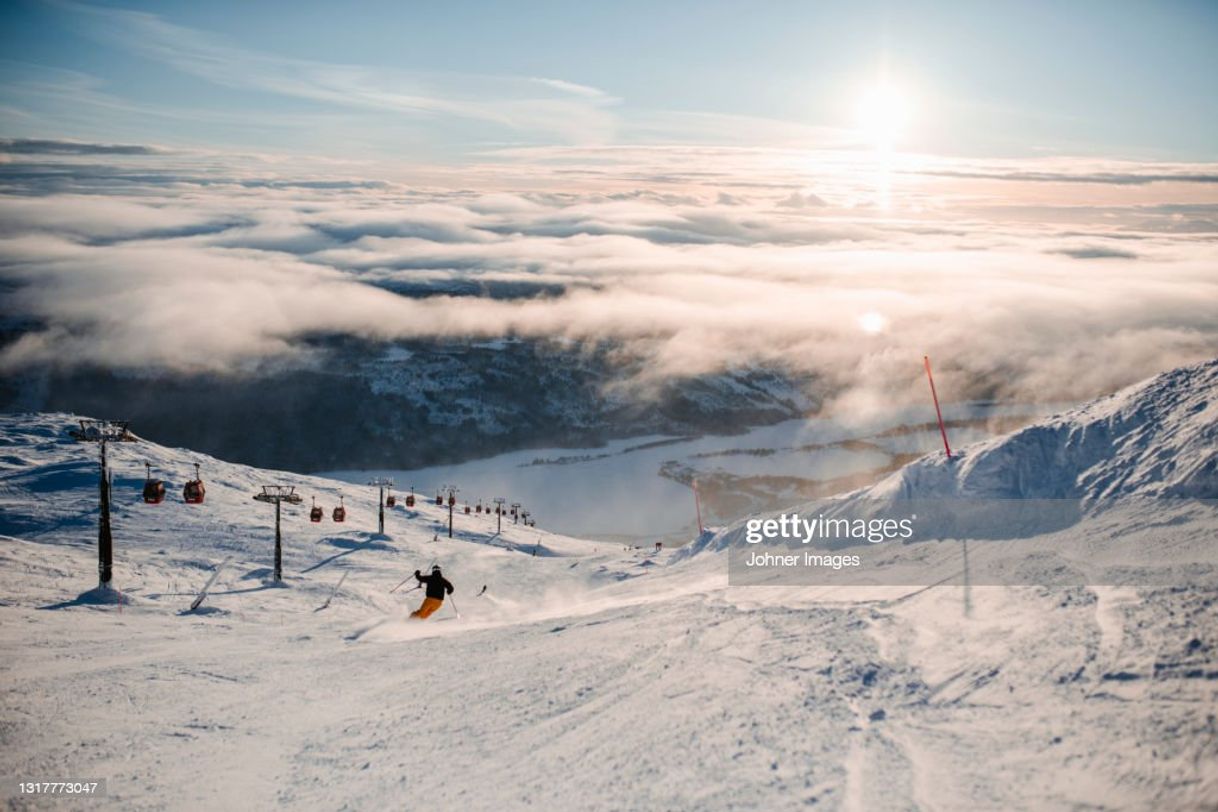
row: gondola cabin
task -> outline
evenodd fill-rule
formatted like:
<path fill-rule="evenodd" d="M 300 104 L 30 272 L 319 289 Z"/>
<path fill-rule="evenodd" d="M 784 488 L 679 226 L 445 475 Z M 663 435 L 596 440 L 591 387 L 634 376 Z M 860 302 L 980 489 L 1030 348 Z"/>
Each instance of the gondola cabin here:
<path fill-rule="evenodd" d="M 337 523 L 341 523 L 345 521 L 346 516 L 345 505 L 343 502 L 343 497 L 340 495 L 340 506 L 336 506 L 333 510 L 332 515 L 332 520 Z"/>
<path fill-rule="evenodd" d="M 471 508 L 467 503 L 464 507 L 464 512 L 467 516 L 471 514 Z"/>
<path fill-rule="evenodd" d="M 441 506 L 445 503 L 443 501 L 443 497 L 441 494 L 437 494 L 435 502 L 436 506 Z"/>
<path fill-rule="evenodd" d="M 323 520 L 324 512 L 322 507 L 316 505 L 315 498 L 314 496 L 310 513 L 310 521 L 314 523 L 319 523 Z"/>
<path fill-rule="evenodd" d="M 165 496 L 166 489 L 163 481 L 151 478 L 150 467 L 150 463 L 146 463 L 146 479 L 143 486 L 143 501 L 148 504 L 158 504 L 162 502 Z"/>
<path fill-rule="evenodd" d="M 189 504 L 202 504 L 205 499 L 205 487 L 199 472 L 200 465 L 195 462 L 195 478 L 185 483 L 183 490 L 183 501 Z"/>
<path fill-rule="evenodd" d="M 412 494 L 406 497 L 405 504 L 407 508 L 413 508 L 415 505 L 415 497 L 412 492 Z"/>
<path fill-rule="evenodd" d="M 386 496 L 385 505 L 386 507 L 391 508 L 395 507 L 396 503 L 396 497 L 391 494 Z"/>

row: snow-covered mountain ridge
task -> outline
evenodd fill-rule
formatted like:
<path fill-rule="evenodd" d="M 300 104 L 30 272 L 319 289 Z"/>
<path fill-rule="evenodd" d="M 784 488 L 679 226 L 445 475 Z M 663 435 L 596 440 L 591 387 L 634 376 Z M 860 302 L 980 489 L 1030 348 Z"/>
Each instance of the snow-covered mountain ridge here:
<path fill-rule="evenodd" d="M 1218 498 L 1218 358 L 1204 363 L 1173 370 L 1049 419 L 1038 422 L 1006 436 L 980 442 L 955 451 L 951 461 L 941 452 L 911 463 L 856 495 L 874 498 L 1042 498 L 1101 499 L 1128 496 Z"/>

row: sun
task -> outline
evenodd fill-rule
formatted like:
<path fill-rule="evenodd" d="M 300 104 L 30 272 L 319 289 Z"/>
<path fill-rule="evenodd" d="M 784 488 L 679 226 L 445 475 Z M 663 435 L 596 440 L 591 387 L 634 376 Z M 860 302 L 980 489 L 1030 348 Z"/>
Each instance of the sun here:
<path fill-rule="evenodd" d="M 857 128 L 880 150 L 890 150 L 907 131 L 911 116 L 912 106 L 910 97 L 903 89 L 886 81 L 867 87 L 857 99 L 855 112 Z"/>

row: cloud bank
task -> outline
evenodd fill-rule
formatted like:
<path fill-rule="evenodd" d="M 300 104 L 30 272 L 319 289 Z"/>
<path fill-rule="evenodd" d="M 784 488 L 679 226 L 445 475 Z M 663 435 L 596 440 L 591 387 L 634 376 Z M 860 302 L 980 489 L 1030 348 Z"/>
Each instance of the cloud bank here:
<path fill-rule="evenodd" d="M 0 367 L 6 375 L 87 367 L 172 374 L 256 369 L 264 361 L 306 361 L 316 336 L 345 335 L 377 340 L 524 338 L 616 348 L 641 398 L 657 383 L 758 364 L 808 374 L 833 408 L 858 413 L 922 397 L 921 355 L 932 355 L 943 390 L 958 396 L 1067 402 L 1098 394 L 1171 366 L 1218 355 L 1218 201 L 1191 173 L 1182 183 L 1102 183 L 1078 177 L 1085 201 L 1067 207 L 1042 192 L 1044 167 L 1022 167 L 1025 181 L 1005 172 L 996 192 L 988 172 L 933 168 L 879 178 L 855 158 L 835 164 L 824 154 L 800 176 L 784 172 L 785 153 L 668 149 L 616 165 L 570 150 L 556 163 L 528 156 L 498 157 L 466 171 L 468 185 L 437 186 L 357 176 L 302 176 L 212 164 L 156 152 L 45 148 L 41 157 L 10 143 L 0 176 L 0 283 L 5 291 L 3 316 L 16 337 L 0 348 Z M 1140 167 L 1142 176 L 1178 177 L 1183 169 Z"/>

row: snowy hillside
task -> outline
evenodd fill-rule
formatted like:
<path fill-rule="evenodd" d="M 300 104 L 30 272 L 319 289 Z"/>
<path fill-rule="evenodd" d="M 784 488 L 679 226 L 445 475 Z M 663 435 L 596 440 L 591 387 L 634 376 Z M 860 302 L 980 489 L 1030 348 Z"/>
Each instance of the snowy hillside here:
<path fill-rule="evenodd" d="M 198 577 L 230 557 L 230 572 L 245 572 L 245 580 L 259 583 L 273 562 L 274 507 L 252 500 L 265 484 L 293 485 L 304 500 L 301 505 L 283 507 L 285 583 L 311 596 L 326 595 L 343 570 L 353 570 L 344 587 L 355 600 L 383 608 L 392 605 L 377 584 L 362 588 L 358 573 L 410 572 L 434 560 L 447 565 L 457 545 L 473 548 L 462 558 L 466 576 L 472 581 L 494 572 L 503 578 L 503 563 L 522 558 L 507 551 L 524 550 L 541 558 L 590 552 L 594 545 L 514 524 L 509 516 L 499 536 L 492 515 L 463 515 L 463 503 L 456 507 L 454 543 L 447 540 L 448 509 L 434 505 L 435 490 L 418 494 L 416 508 L 406 509 L 404 492 L 396 492 L 397 506 L 386 510 L 386 538 L 377 534 L 377 489 L 284 472 L 267 471 L 222 462 L 204 455 L 143 441 L 108 445 L 113 484 L 116 582 L 134 602 L 167 600 L 167 595 L 197 585 Z M 67 438 L 75 419 L 66 415 L 3 416 L 3 456 L 0 460 L 0 533 L 49 547 L 48 556 L 96 555 L 97 447 Z M 168 495 L 163 504 L 147 505 L 140 499 L 146 461 L 166 484 Z M 192 477 L 197 462 L 207 489 L 204 505 L 186 505 L 179 498 L 184 480 Z M 324 510 L 324 522 L 313 524 L 307 518 L 313 498 Z M 335 524 L 330 516 L 342 497 L 348 520 Z"/>
<path fill-rule="evenodd" d="M 710 809 L 933 809 L 1213 808 L 1218 797 L 1218 574 L 1197 569 L 1185 586 L 974 587 L 966 598 L 960 588 L 730 587 L 722 555 L 638 551 L 507 524 L 499 536 L 488 517 L 456 515 L 456 539 L 446 539 L 447 511 L 431 504 L 388 510 L 384 537 L 375 532 L 376 491 L 370 487 L 240 466 L 147 442 L 112 445 L 116 585 L 129 601 L 120 607 L 79 600 L 96 582 L 96 447 L 67 440 L 69 415 L 0 416 L 0 646 L 2 657 L 0 763 L 6 775 L 41 780 L 106 779 L 108 808 Z M 1115 495 L 1213 497 L 1218 362 L 1174 372 L 1005 437 L 966 447 L 953 463 L 931 454 L 852 498 L 951 495 L 1105 497 Z M 427 623 L 407 620 L 420 594 L 390 588 L 435 559 L 458 588 L 452 601 Z M 273 509 L 250 498 L 262 484 L 294 485 L 306 503 L 284 511 L 284 586 L 270 583 Z M 146 460 L 170 487 L 165 503 L 145 506 L 138 495 Z M 183 505 L 179 489 L 197 461 L 208 489 L 204 505 Z M 1169 529 L 1195 541 L 1214 532 L 1206 517 L 1180 514 Z M 686 550 L 711 551 L 739 536 L 737 527 L 706 534 Z M 186 608 L 218 563 L 227 563 L 199 612 Z M 1109 516 L 1086 526 L 1092 543 L 1124 532 Z M 350 515 L 342 525 L 329 519 L 341 493 Z M 312 496 L 327 512 L 320 525 L 307 520 Z M 3 788 L 9 806 L 23 808 L 11 784 Z"/>

